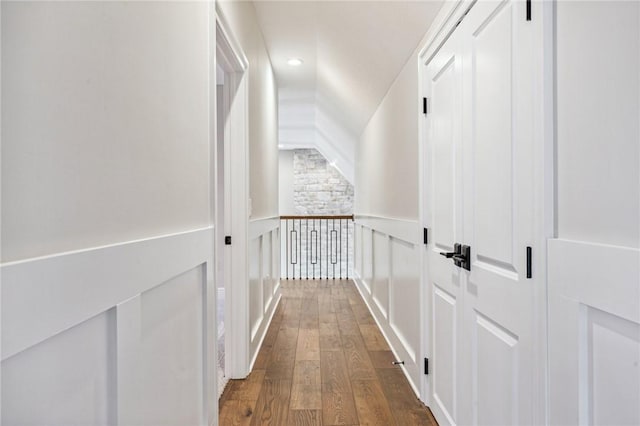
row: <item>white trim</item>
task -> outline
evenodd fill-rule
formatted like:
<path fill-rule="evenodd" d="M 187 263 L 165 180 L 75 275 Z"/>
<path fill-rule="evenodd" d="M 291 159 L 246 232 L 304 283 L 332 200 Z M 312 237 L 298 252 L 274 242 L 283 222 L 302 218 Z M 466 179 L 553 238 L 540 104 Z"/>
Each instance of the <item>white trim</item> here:
<path fill-rule="evenodd" d="M 1 268 L 3 301 L 3 344 L 1 357 L 3 361 L 32 346 L 64 331 L 184 272 L 212 260 L 212 226 L 191 231 L 58 254 L 3 264 Z"/>
<path fill-rule="evenodd" d="M 533 423 L 538 424 L 549 424 L 549 397 L 548 326 L 548 275 L 549 271 L 547 245 L 548 239 L 555 237 L 555 2 L 535 1 L 532 8 L 532 22 L 536 27 L 535 42 L 536 54 L 540 58 L 539 69 L 534 75 L 540 80 L 535 81 L 533 139 L 542 143 L 534 143 L 534 202 L 540 214 L 533 214 L 536 233 L 534 242 L 537 254 L 533 256 L 533 269 L 539 273 L 538 287 L 534 289 L 534 335 L 536 352 L 534 354 L 534 404 Z"/>
<path fill-rule="evenodd" d="M 354 221 L 363 227 L 374 230 L 415 245 L 421 243 L 422 235 L 420 228 L 419 222 L 415 220 L 397 219 L 382 216 L 364 215 L 356 215 Z"/>
<path fill-rule="evenodd" d="M 640 249 L 631 247 L 615 246 L 591 242 L 560 239 L 550 239 L 548 243 L 549 273 L 549 281 L 553 283 L 552 287 L 555 293 L 561 293 L 563 297 L 567 298 L 609 313 L 615 311 L 615 315 L 635 323 L 640 323 L 640 312 L 636 309 L 640 298 L 640 285 L 630 287 L 626 277 L 640 277 Z M 610 289 L 603 298 L 601 291 L 588 291 L 598 286 L 587 287 L 583 283 L 601 283 Z M 598 268 L 584 266 L 598 264 Z M 620 295 L 629 295 L 624 300 Z"/>
<path fill-rule="evenodd" d="M 262 235 L 272 231 L 280 226 L 280 220 L 279 216 L 273 216 L 265 218 L 261 219 L 251 219 L 249 223 L 249 239 L 251 240 L 259 237 Z"/>
<path fill-rule="evenodd" d="M 218 405 L 213 397 L 219 393 L 217 367 L 217 317 L 216 270 L 217 252 L 214 241 L 218 231 L 215 227 L 216 211 L 216 194 L 217 190 L 215 186 L 217 169 L 216 157 L 217 137 L 217 124 L 215 118 L 209 120 L 209 173 L 210 191 L 209 216 L 213 221 L 214 228 L 211 241 L 212 261 L 207 264 L 205 272 L 206 278 L 204 289 L 203 329 L 205 353 L 203 357 L 204 366 L 203 373 L 203 389 L 204 395 L 202 419 L 204 424 L 213 425 L 218 417 Z M 209 117 L 215 117 L 217 110 L 216 76 L 217 72 L 216 49 L 216 35 L 215 0 L 208 0 L 209 68 L 209 87 L 208 96 Z"/>
<path fill-rule="evenodd" d="M 216 44 L 217 52 L 224 54 L 224 59 L 227 61 L 225 65 L 233 67 L 233 71 L 242 72 L 248 68 L 249 62 L 240 44 L 235 37 L 221 8 L 219 2 L 216 2 L 215 12 L 216 20 Z"/>
<path fill-rule="evenodd" d="M 458 22 L 462 19 L 469 9 L 474 5 L 477 0 L 454 0 L 456 1 L 446 2 L 434 20 L 429 30 L 423 39 L 422 47 L 420 48 L 418 56 L 420 63 L 425 64 L 434 56 L 456 27 Z"/>

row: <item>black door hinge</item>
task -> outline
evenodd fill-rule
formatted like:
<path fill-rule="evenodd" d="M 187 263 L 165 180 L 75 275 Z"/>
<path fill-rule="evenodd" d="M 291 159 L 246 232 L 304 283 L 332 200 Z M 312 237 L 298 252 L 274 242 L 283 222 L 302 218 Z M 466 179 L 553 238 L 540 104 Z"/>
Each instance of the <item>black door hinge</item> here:
<path fill-rule="evenodd" d="M 526 19 L 527 21 L 531 21 L 531 0 L 526 0 Z"/>
<path fill-rule="evenodd" d="M 225 236 L 225 245 L 231 245 L 232 240 L 231 237 L 232 236 Z"/>
<path fill-rule="evenodd" d="M 423 242 L 426 246 L 428 243 L 428 230 L 427 228 L 423 228 Z"/>
<path fill-rule="evenodd" d="M 528 246 L 526 248 L 526 278 L 531 280 L 532 276 L 532 248 Z"/>
<path fill-rule="evenodd" d="M 428 101 L 426 97 L 423 97 L 423 114 L 427 114 L 428 110 L 428 106 L 427 105 Z"/>
<path fill-rule="evenodd" d="M 428 358 L 424 358 L 424 374 L 427 375 L 429 374 L 429 362 Z"/>

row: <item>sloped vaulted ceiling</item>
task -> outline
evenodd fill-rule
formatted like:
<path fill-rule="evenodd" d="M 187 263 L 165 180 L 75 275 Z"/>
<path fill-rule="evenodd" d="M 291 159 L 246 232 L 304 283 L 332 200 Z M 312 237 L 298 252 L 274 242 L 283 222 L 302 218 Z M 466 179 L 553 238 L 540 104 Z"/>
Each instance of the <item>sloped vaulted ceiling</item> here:
<path fill-rule="evenodd" d="M 441 6 L 443 1 L 275 1 L 258 0 L 254 3 L 278 82 L 280 97 L 280 143 L 283 148 L 315 147 L 337 166 L 352 183 L 355 143 L 392 83 L 428 29 Z M 300 58 L 305 62 L 297 68 L 287 65 L 288 58 Z"/>

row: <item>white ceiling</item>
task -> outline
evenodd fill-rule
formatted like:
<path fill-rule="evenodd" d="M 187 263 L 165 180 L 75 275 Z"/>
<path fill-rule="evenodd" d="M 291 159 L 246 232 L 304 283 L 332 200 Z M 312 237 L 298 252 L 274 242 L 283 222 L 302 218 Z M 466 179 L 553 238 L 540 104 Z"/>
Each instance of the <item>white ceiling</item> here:
<path fill-rule="evenodd" d="M 291 131 L 314 131 L 320 134 L 315 140 L 328 140 L 352 162 L 354 144 L 394 80 L 430 26 L 444 1 L 279 1 L 255 0 L 254 4 L 279 86 L 281 106 L 280 130 L 284 137 L 280 143 L 295 145 L 296 138 L 287 139 Z M 288 66 L 287 60 L 293 57 L 301 58 L 305 63 L 298 67 Z M 315 130 L 308 127 L 315 123 Z M 311 117 L 304 112 L 312 111 Z"/>

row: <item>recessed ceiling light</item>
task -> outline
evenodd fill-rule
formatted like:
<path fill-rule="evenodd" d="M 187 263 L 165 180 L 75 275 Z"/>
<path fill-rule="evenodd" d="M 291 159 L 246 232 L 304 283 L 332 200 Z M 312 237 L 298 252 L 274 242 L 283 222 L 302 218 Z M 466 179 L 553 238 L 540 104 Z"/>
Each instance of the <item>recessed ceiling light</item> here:
<path fill-rule="evenodd" d="M 303 64 L 303 60 L 298 58 L 290 58 L 289 60 L 288 58 L 287 64 L 291 66 L 299 66 Z"/>

